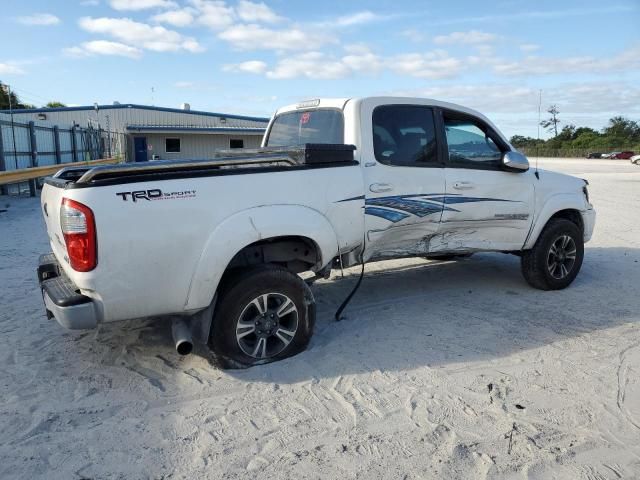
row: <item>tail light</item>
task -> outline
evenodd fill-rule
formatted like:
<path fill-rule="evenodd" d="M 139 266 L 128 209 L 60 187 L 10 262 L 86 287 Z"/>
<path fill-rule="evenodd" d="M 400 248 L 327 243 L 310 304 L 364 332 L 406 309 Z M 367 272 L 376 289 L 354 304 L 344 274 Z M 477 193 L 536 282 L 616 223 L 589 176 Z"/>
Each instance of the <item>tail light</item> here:
<path fill-rule="evenodd" d="M 95 222 L 94 214 L 90 208 L 76 201 L 65 198 L 63 201 L 60 213 L 60 223 L 66 246 L 70 264 L 73 269 L 80 272 L 87 272 L 93 270 L 97 264 L 97 244 Z"/>

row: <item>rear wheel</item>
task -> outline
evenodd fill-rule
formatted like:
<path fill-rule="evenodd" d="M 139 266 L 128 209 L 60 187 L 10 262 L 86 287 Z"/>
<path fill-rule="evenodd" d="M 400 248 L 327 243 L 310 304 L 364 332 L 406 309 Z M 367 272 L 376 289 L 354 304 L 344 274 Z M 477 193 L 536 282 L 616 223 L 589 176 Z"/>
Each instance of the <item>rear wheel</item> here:
<path fill-rule="evenodd" d="M 209 343 L 226 368 L 243 367 L 266 363 L 294 355 L 305 349 L 312 335 L 315 318 L 315 307 L 312 294 L 307 285 L 298 276 L 279 266 L 265 266 L 250 269 L 230 277 L 222 287 L 220 298 L 214 317 Z"/>
<path fill-rule="evenodd" d="M 549 221 L 541 233 L 536 243 L 532 249 L 524 252 L 521 258 L 521 267 L 523 275 L 530 285 L 541 290 L 555 290 L 565 288 L 572 283 L 581 268 L 584 252 L 583 234 L 580 228 L 574 223 L 565 219 L 556 218 Z"/>

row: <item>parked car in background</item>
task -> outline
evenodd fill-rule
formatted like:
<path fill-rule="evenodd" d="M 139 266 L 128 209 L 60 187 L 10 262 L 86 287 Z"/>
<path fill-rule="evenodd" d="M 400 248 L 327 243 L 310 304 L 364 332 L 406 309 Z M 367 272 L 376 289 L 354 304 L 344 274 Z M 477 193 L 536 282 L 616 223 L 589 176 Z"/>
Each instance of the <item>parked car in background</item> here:
<path fill-rule="evenodd" d="M 634 152 L 632 151 L 624 151 L 618 153 L 614 156 L 610 157 L 613 159 L 630 159 L 633 155 L 634 157 Z"/>
<path fill-rule="evenodd" d="M 608 153 L 602 154 L 602 157 L 600 158 L 609 159 L 615 158 L 616 155 L 623 152 L 612 152 Z"/>
<path fill-rule="evenodd" d="M 630 160 L 632 164 L 640 165 L 640 155 L 635 155 L 631 157 Z"/>
<path fill-rule="evenodd" d="M 592 153 L 588 153 L 586 157 L 588 159 L 597 159 L 602 158 L 604 154 L 600 152 L 590 152 Z"/>

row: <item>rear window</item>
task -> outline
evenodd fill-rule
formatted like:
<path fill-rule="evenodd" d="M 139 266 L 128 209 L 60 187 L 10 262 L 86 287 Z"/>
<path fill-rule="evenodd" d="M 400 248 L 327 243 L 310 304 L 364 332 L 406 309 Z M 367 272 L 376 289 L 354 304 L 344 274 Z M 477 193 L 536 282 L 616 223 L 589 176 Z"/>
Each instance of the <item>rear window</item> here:
<path fill-rule="evenodd" d="M 267 140 L 267 146 L 283 146 L 302 145 L 308 143 L 331 144 L 344 144 L 344 121 L 342 112 L 337 110 L 322 109 L 317 110 L 288 112 L 277 116 L 272 125 Z"/>

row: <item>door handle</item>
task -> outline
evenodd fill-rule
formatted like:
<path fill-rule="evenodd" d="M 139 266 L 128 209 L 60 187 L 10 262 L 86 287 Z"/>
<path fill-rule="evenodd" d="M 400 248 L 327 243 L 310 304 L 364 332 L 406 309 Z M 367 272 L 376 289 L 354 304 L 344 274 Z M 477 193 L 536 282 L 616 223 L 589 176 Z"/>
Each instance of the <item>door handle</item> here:
<path fill-rule="evenodd" d="M 474 183 L 467 181 L 458 181 L 453 184 L 453 188 L 461 190 L 466 189 L 470 189 L 474 187 Z"/>
<path fill-rule="evenodd" d="M 374 183 L 369 186 L 369 190 L 372 192 L 376 193 L 387 192 L 393 190 L 393 185 L 386 183 Z"/>

